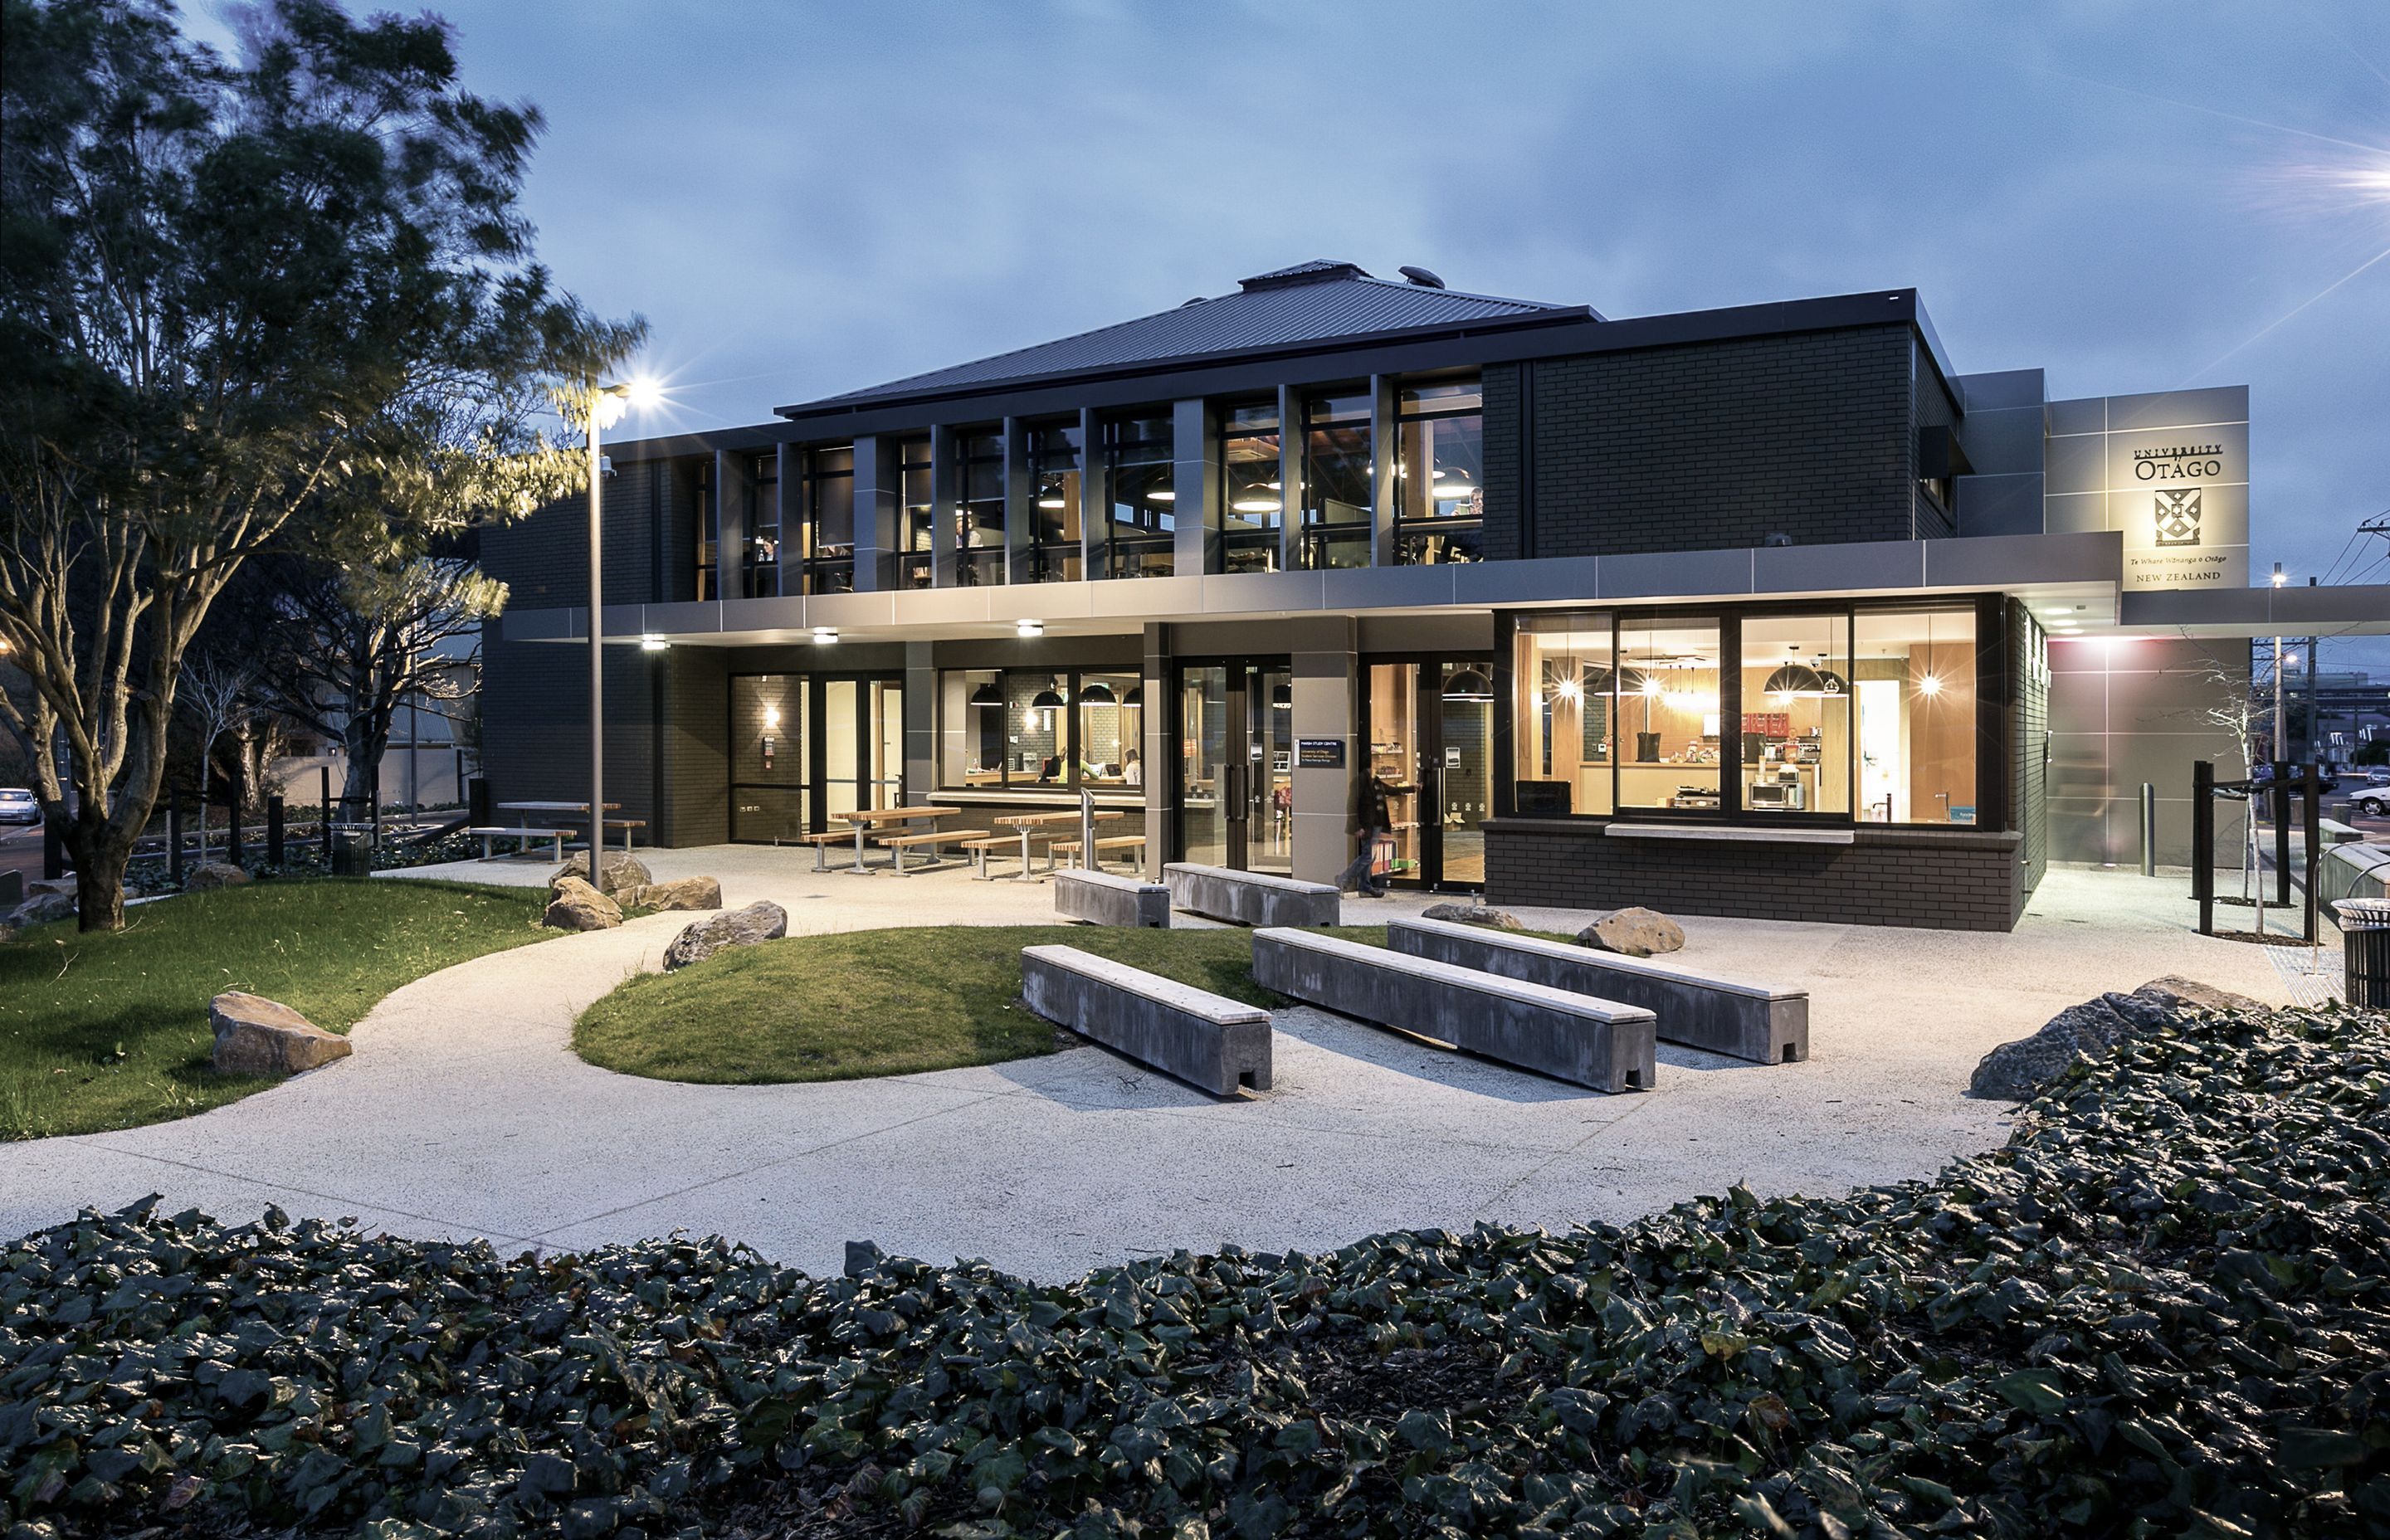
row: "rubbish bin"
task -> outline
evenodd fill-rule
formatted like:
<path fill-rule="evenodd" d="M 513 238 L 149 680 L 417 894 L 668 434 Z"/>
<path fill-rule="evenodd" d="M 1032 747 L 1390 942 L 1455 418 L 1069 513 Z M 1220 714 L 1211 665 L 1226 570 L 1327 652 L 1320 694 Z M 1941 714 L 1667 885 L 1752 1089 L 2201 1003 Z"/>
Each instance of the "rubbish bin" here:
<path fill-rule="evenodd" d="M 362 878 L 370 877 L 372 869 L 372 850 L 370 830 L 366 828 L 336 827 L 328 830 L 329 867 L 332 876 Z"/>
<path fill-rule="evenodd" d="M 2346 1003 L 2365 1008 L 2390 1009 L 2390 900 L 2351 899 L 2335 902 L 2333 905 L 2344 936 Z"/>

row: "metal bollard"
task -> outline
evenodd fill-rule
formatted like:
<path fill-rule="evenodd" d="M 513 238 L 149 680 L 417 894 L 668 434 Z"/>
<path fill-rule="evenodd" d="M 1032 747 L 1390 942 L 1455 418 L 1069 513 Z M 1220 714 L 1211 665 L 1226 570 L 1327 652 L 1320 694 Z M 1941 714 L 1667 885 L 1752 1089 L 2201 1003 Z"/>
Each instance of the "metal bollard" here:
<path fill-rule="evenodd" d="M 2152 783 L 2141 783 L 2139 793 L 2140 871 L 2144 877 L 2153 877 L 2156 873 L 2156 802 L 2154 788 Z"/>

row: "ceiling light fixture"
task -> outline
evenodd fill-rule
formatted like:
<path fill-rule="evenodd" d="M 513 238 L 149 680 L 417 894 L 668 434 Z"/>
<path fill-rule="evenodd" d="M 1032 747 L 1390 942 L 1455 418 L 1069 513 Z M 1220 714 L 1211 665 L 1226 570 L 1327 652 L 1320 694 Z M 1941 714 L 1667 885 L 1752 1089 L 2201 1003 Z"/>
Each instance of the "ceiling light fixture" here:
<path fill-rule="evenodd" d="M 816 626 L 812 629 L 812 639 L 817 645 L 832 645 L 839 641 L 839 633 L 835 627 L 828 626 Z"/>
<path fill-rule="evenodd" d="M 1024 638 L 1031 638 L 1040 636 L 1044 634 L 1044 622 L 1033 619 L 1022 619 L 1016 622 L 1016 635 Z"/>
<path fill-rule="evenodd" d="M 641 638 L 641 650 L 650 652 L 660 652 L 668 649 L 670 644 L 663 635 L 653 634 L 644 634 Z"/>
<path fill-rule="evenodd" d="M 1117 705 L 1117 699 L 1114 691 L 1109 684 L 1099 679 L 1084 685 L 1079 699 L 1083 705 Z"/>
<path fill-rule="evenodd" d="M 1943 689 L 1942 682 L 1937 674 L 1928 672 L 1920 678 L 1918 687 L 1920 695 L 1929 699 L 1937 698 Z"/>

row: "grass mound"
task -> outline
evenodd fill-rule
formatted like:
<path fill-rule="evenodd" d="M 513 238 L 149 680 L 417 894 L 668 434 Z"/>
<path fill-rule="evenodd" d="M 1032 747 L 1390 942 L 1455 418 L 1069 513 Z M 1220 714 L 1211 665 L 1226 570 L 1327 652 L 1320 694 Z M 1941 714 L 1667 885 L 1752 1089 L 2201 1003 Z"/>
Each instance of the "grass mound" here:
<path fill-rule="evenodd" d="M 797 937 L 731 950 L 678 972 L 638 975 L 590 1006 L 576 1022 L 572 1043 L 584 1059 L 608 1069 L 660 1079 L 710 1083 L 787 1083 L 908 1073 L 1008 1060 L 1055 1051 L 1055 1029 L 1021 1007 L 1021 948 L 1031 944 L 1066 943 L 1219 994 L 1265 1005 L 1276 1002 L 1249 978 L 1250 933 L 1240 930 L 1135 930 L 1056 926 L 910 928 Z"/>
<path fill-rule="evenodd" d="M 82 934 L 70 922 L 33 929 L 0 947 L 0 1138 L 15 1139 L 124 1128 L 200 1111 L 263 1089 L 272 1079 L 215 1074 L 206 1007 L 213 995 L 229 988 L 253 992 L 286 1003 L 326 1029 L 344 1033 L 385 995 L 404 983 L 471 957 L 542 939 L 537 924 L 545 894 L 536 891 L 426 880 L 342 881 L 285 879 L 190 894 L 132 907 L 122 932 Z"/>
<path fill-rule="evenodd" d="M 1179 1255 L 1037 1288 L 979 1267 L 887 1262 L 860 1279 L 812 1279 L 721 1242 L 676 1240 L 544 1259 L 379 1238 L 314 1223 L 224 1228 L 196 1213 L 92 1215 L 18 1242 L 0 1266 L 0 1480 L 10 1517 L 68 1533 L 245 1522 L 393 1534 L 658 1532 L 700 1523 L 734 1533 L 1143 1535 L 2343 1535 L 2390 1527 L 2390 1021 L 2351 1012 L 2195 1016 L 2077 1072 L 2037 1104 L 2006 1149 L 1918 1182 L 1828 1200 L 1761 1200 L 1740 1188 L 1624 1228 L 1383 1235 L 1325 1256 Z"/>

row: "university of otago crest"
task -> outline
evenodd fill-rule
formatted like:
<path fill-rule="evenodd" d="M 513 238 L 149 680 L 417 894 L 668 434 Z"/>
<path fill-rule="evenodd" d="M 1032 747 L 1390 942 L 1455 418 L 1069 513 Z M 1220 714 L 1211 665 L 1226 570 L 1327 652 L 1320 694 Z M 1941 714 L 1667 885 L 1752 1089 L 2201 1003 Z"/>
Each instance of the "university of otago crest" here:
<path fill-rule="evenodd" d="M 2171 491 L 2161 490 L 2154 493 L 2155 544 L 2159 546 L 2195 546 L 2201 544 L 2201 491 L 2194 488 Z"/>

